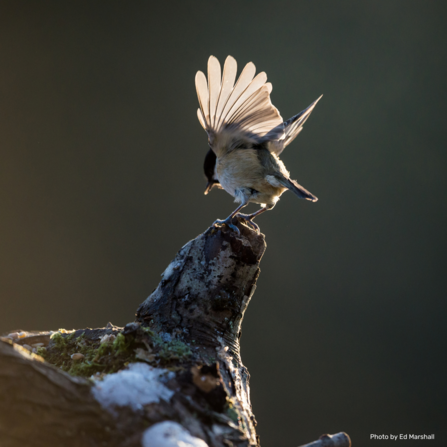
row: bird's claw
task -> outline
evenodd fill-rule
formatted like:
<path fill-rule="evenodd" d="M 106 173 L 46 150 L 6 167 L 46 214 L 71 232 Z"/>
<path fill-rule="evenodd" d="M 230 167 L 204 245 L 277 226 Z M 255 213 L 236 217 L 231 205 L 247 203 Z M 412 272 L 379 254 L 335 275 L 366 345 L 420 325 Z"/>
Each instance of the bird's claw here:
<path fill-rule="evenodd" d="M 239 228 L 232 223 L 232 217 L 224 220 L 219 220 L 219 219 L 214 222 L 213 225 L 226 225 L 236 232 L 239 236 L 240 235 L 240 231 Z"/>
<path fill-rule="evenodd" d="M 235 217 L 240 218 L 252 229 L 258 233 L 260 233 L 260 229 L 258 225 L 251 220 L 260 213 L 248 214 L 237 213 Z M 241 234 L 239 228 L 235 225 L 232 222 L 234 216 L 230 216 L 224 220 L 217 220 L 212 224 L 215 226 L 227 225 L 229 227 L 233 230 L 239 235 Z"/>
<path fill-rule="evenodd" d="M 254 216 L 250 215 L 239 213 L 237 216 L 241 218 L 254 230 L 258 232 L 260 231 L 260 229 L 258 225 L 251 220 L 253 217 Z"/>

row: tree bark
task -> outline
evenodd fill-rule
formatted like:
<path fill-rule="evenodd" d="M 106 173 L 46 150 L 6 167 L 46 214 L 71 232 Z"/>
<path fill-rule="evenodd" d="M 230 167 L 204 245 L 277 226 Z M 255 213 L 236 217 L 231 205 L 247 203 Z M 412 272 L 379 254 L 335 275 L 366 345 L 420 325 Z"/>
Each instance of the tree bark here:
<path fill-rule="evenodd" d="M 0 437 L 3 447 L 63 445 L 68 447 L 91 446 L 157 447 L 163 445 L 177 445 L 175 440 L 186 439 L 191 446 L 236 447 L 260 445 L 255 429 L 256 425 L 250 402 L 249 375 L 240 358 L 239 342 L 243 317 L 256 286 L 260 261 L 266 248 L 264 236 L 255 232 L 235 218 L 240 235 L 226 226 L 210 228 L 182 248 L 164 272 L 157 288 L 138 308 L 135 321 L 120 329 L 110 324 L 106 328 L 26 334 L 11 334 L 0 342 Z M 162 444 L 161 440 L 171 439 L 172 444 Z M 335 445 L 346 447 L 349 443 Z"/>

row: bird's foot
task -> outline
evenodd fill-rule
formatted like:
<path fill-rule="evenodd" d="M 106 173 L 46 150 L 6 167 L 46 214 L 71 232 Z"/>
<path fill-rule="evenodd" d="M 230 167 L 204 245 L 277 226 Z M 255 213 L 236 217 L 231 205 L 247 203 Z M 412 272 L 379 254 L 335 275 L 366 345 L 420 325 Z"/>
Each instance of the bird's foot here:
<path fill-rule="evenodd" d="M 260 231 L 260 229 L 258 225 L 251 220 L 256 216 L 253 214 L 249 214 L 251 215 L 245 214 L 240 213 L 236 216 L 242 218 L 252 229 L 258 232 Z"/>
<path fill-rule="evenodd" d="M 213 224 L 213 226 L 217 226 L 226 225 L 236 232 L 239 236 L 240 234 L 240 230 L 232 222 L 233 217 L 231 216 L 224 220 L 216 220 Z"/>

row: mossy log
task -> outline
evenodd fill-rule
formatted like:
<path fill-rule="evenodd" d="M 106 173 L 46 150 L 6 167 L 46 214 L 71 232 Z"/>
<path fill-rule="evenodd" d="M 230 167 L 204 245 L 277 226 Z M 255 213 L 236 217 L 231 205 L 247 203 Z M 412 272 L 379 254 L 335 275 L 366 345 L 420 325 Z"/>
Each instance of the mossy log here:
<path fill-rule="evenodd" d="M 11 334 L 0 341 L 0 437 L 2 447 L 63 445 L 67 447 L 107 446 L 142 447 L 175 446 L 180 441 L 195 447 L 240 447 L 260 445 L 255 429 L 256 421 L 250 404 L 249 375 L 240 358 L 239 345 L 243 316 L 256 287 L 260 261 L 266 248 L 264 236 L 250 229 L 235 218 L 240 235 L 225 226 L 213 226 L 183 247 L 162 275 L 162 280 L 156 289 L 138 308 L 135 321 L 121 328 L 109 324 L 105 328 L 68 331 Z M 348 437 L 344 443 L 320 445 L 349 446 Z"/>

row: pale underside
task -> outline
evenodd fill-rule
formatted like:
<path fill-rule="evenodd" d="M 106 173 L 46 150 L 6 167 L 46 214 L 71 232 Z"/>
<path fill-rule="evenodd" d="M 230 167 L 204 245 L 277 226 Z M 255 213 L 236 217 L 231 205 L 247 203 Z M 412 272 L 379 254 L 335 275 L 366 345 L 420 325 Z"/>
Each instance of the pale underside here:
<path fill-rule="evenodd" d="M 254 149 L 246 149 L 233 151 L 218 159 L 216 165 L 216 175 L 225 191 L 234 197 L 236 203 L 250 202 L 263 205 L 274 206 L 282 193 L 287 189 L 279 183 L 274 176 L 265 176 L 263 165 L 259 164 L 258 151 Z M 281 161 L 277 159 L 278 164 L 283 174 L 288 178 L 288 173 Z M 246 168 L 250 165 L 250 169 Z"/>

